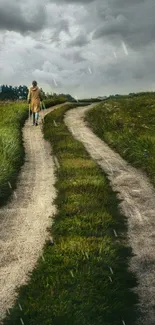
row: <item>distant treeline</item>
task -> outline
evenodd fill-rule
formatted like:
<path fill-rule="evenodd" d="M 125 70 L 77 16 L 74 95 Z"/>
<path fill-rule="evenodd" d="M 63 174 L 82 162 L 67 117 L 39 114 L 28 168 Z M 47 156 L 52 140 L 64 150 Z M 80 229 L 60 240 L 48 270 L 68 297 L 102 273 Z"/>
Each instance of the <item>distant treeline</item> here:
<path fill-rule="evenodd" d="M 136 97 L 147 96 L 152 95 L 150 96 L 155 95 L 155 92 L 151 91 L 147 91 L 145 92 L 131 93 L 122 95 L 118 94 L 114 95 L 111 95 L 107 98 L 109 99 L 116 98 L 121 97 L 119 98 L 132 97 L 130 98 Z"/>
<path fill-rule="evenodd" d="M 89 103 L 90 101 L 90 103 L 95 102 L 99 102 L 102 100 L 98 98 L 89 98 L 87 99 L 81 99 L 78 101 L 86 103 L 84 102 L 88 103 L 87 102 Z"/>
<path fill-rule="evenodd" d="M 61 93 L 62 94 L 50 93 L 45 93 L 41 87 L 41 90 L 43 99 L 51 99 L 49 98 L 55 99 L 62 98 L 67 100 L 65 101 L 74 102 L 81 102 L 88 103 L 99 102 L 103 100 L 107 100 L 112 98 L 123 97 L 127 97 L 125 96 L 132 97 L 136 97 L 144 95 L 149 95 L 154 93 L 155 94 L 153 91 L 149 92 L 129 93 L 131 94 L 126 95 L 114 94 L 116 95 L 111 95 L 107 97 L 106 96 L 95 98 L 76 99 L 74 98 L 69 94 L 65 94 Z M 28 87 L 24 85 L 17 86 L 5 85 L 1 85 L 0 88 L 0 101 L 23 101 L 27 100 L 28 92 Z"/>
<path fill-rule="evenodd" d="M 22 101 L 27 100 L 28 92 L 28 87 L 24 85 L 23 86 L 21 85 L 17 87 L 17 86 L 14 87 L 10 85 L 4 85 L 0 86 L 0 101 L 15 101 L 20 100 Z M 60 97 L 64 98 L 65 97 L 67 101 L 74 101 L 74 98 L 69 94 L 60 94 L 52 93 L 54 94 L 46 93 L 41 89 L 43 99 L 56 98 L 60 98 Z"/>
<path fill-rule="evenodd" d="M 27 86 L 21 86 L 21 85 L 18 87 L 12 87 L 11 85 L 7 86 L 9 85 L 2 85 L 0 88 L 0 99 L 1 101 L 6 100 L 10 100 L 12 101 L 20 99 L 22 100 L 26 100 L 27 98 L 28 93 L 28 89 Z"/>

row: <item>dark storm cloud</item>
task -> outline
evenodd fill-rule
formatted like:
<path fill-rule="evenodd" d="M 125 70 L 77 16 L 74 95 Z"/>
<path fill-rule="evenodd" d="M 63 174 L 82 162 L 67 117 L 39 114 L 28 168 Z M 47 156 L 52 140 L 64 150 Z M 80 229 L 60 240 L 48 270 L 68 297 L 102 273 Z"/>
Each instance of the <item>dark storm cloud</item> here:
<path fill-rule="evenodd" d="M 110 0 L 108 1 L 98 1 L 98 6 L 96 6 L 97 13 L 98 19 L 98 25 L 95 29 L 93 35 L 93 39 L 105 38 L 113 42 L 117 42 L 121 39 L 126 41 L 131 47 L 135 48 L 142 47 L 154 41 L 155 29 L 155 18 L 154 20 L 155 12 L 155 2 L 147 0 L 128 1 L 120 0 Z"/>
<path fill-rule="evenodd" d="M 88 4 L 93 2 L 97 0 L 56 0 L 58 1 L 53 0 L 49 0 L 49 2 L 54 3 L 60 4 L 64 3 L 73 4 Z"/>
<path fill-rule="evenodd" d="M 155 67 L 154 63 L 155 49 L 155 43 L 154 39 L 155 31 L 155 2 L 152 0 L 45 0 L 44 2 L 41 0 L 0 0 L 0 59 L 1 79 L 6 83 L 13 82 L 17 84 L 24 83 L 28 84 L 31 80 L 36 79 L 41 83 L 43 87 L 47 85 L 55 90 L 65 92 L 65 89 L 72 94 L 83 97 L 101 95 L 119 92 L 129 91 L 139 89 L 142 85 L 147 89 L 153 87 L 154 83 Z M 35 15 L 31 15 L 34 11 Z"/>
<path fill-rule="evenodd" d="M 86 61 L 85 58 L 82 57 L 81 52 L 82 51 L 78 51 L 74 52 L 66 54 L 64 52 L 63 57 L 69 61 L 71 61 L 73 63 L 77 63 L 81 62 Z"/>
<path fill-rule="evenodd" d="M 59 20 L 54 22 L 54 24 L 52 21 L 52 28 L 53 32 L 51 36 L 51 41 L 54 42 L 60 42 L 60 34 L 62 31 L 67 33 L 68 35 L 69 33 L 69 23 L 67 19 L 59 19 Z"/>
<path fill-rule="evenodd" d="M 68 46 L 72 47 L 76 46 L 74 47 L 80 47 L 84 46 L 89 43 L 89 41 L 86 35 L 82 34 L 79 34 L 77 37 L 68 42 Z"/>
<path fill-rule="evenodd" d="M 122 36 L 126 35 L 129 29 L 128 22 L 127 18 L 121 15 L 120 15 L 115 18 L 116 17 L 111 17 L 108 19 L 107 20 L 105 16 L 105 21 L 102 26 L 98 27 L 94 33 L 93 38 L 94 39 L 101 38 L 99 37 L 105 36 L 109 37 L 111 35 L 122 35 Z"/>
<path fill-rule="evenodd" d="M 46 46 L 43 44 L 37 43 L 34 47 L 36 49 L 40 49 L 38 50 L 42 49 L 40 50 L 46 50 Z"/>
<path fill-rule="evenodd" d="M 0 5 L 0 30 L 6 30 L 19 32 L 24 33 L 30 31 L 35 32 L 42 29 L 45 26 L 46 22 L 46 14 L 44 8 L 40 6 L 38 6 L 31 21 L 28 21 L 24 15 L 24 14 L 21 9 L 20 3 L 17 3 L 17 1 L 13 2 L 13 3 L 6 1 L 1 0 Z"/>

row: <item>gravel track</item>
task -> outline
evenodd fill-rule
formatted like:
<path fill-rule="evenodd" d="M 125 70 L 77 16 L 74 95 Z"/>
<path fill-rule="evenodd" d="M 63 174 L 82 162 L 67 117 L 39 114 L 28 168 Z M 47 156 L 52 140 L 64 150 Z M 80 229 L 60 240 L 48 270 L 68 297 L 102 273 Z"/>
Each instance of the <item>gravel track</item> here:
<path fill-rule="evenodd" d="M 92 132 L 84 120 L 85 113 L 94 106 L 97 104 L 93 104 L 87 107 L 77 108 L 67 112 L 64 120 L 67 126 L 75 138 L 83 143 L 90 155 L 104 171 L 107 175 L 113 190 L 117 192 L 117 196 L 122 201 L 119 205 L 121 212 L 127 217 L 128 223 L 128 243 L 132 248 L 134 255 L 131 259 L 130 269 L 135 272 L 139 283 L 135 291 L 139 294 L 140 302 L 139 306 L 144 315 L 138 320 L 137 325 L 155 325 L 155 190 L 146 176 L 139 170 L 132 167 L 107 145 Z"/>
<path fill-rule="evenodd" d="M 33 126 L 28 119 L 23 129 L 23 138 L 25 150 L 25 162 L 18 177 L 17 190 L 12 193 L 11 199 L 6 206 L 0 209 L 0 323 L 3 324 L 3 318 L 5 317 L 7 310 L 13 306 L 16 296 L 16 289 L 22 285 L 26 284 L 29 279 L 29 273 L 33 270 L 42 251 L 45 241 L 48 236 L 47 227 L 51 226 L 52 222 L 52 218 L 56 212 L 53 202 L 56 196 L 56 191 L 54 186 L 55 182 L 55 167 L 51 153 L 51 147 L 49 143 L 44 140 L 42 130 L 42 122 L 37 127 Z M 45 115 L 57 108 L 65 104 L 62 104 L 46 110 Z"/>

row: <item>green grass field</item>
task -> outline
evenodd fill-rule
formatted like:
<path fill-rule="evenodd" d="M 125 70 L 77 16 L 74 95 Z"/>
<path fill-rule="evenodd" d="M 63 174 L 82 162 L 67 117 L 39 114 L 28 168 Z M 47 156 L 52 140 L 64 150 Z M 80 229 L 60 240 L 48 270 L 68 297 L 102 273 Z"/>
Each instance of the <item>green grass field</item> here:
<path fill-rule="evenodd" d="M 1 104 L 0 107 L 0 206 L 7 200 L 10 195 L 12 191 L 8 184 L 9 181 L 13 188 L 15 188 L 16 180 L 20 168 L 24 161 L 24 150 L 22 140 L 22 133 L 21 131 L 25 120 L 28 115 L 27 108 L 26 104 L 11 103 L 7 104 Z"/>
<path fill-rule="evenodd" d="M 55 203 L 57 207 L 57 212 L 53 226 L 49 230 L 54 240 L 54 245 L 46 243 L 43 254 L 44 259 L 40 258 L 36 269 L 32 272 L 29 284 L 18 291 L 19 296 L 14 307 L 4 322 L 4 325 L 21 325 L 21 318 L 26 325 L 121 325 L 124 318 L 126 325 L 134 325 L 138 313 L 137 306 L 138 298 L 131 290 L 137 284 L 134 275 L 128 272 L 128 265 L 131 255 L 131 249 L 126 246 L 126 218 L 119 213 L 118 202 L 103 171 L 92 161 L 81 143 L 74 139 L 64 124 L 63 119 L 65 113 L 72 105 L 67 105 L 54 111 L 45 117 L 44 133 L 45 138 L 49 140 L 52 146 L 52 151 L 59 161 L 60 167 L 57 171 L 57 181 L 56 186 L 58 193 Z M 117 239 L 114 234 L 114 229 L 119 234 Z M 54 128 L 54 119 L 58 126 Z M 18 308 L 21 303 L 22 311 Z"/>
<path fill-rule="evenodd" d="M 127 96 L 123 96 L 116 99 L 115 98 L 107 100 L 94 108 L 91 111 L 87 112 L 86 119 L 89 123 L 89 125 L 96 134 L 124 158 L 134 166 L 140 168 L 147 173 L 152 183 L 155 185 L 155 93 L 138 94 L 134 97 Z"/>
<path fill-rule="evenodd" d="M 6 203 L 12 192 L 11 190 L 16 188 L 16 183 L 19 172 L 21 167 L 24 162 L 24 158 L 25 156 L 22 138 L 22 129 L 24 125 L 26 118 L 28 118 L 28 105 L 26 102 L 20 103 L 15 102 L 13 103 L 9 103 L 1 102 L 0 105 L 0 206 Z M 47 108 L 63 102 L 66 100 L 63 98 L 59 98 L 54 100 L 50 99 L 44 101 Z M 10 188 L 9 183 L 10 183 L 12 188 Z"/>

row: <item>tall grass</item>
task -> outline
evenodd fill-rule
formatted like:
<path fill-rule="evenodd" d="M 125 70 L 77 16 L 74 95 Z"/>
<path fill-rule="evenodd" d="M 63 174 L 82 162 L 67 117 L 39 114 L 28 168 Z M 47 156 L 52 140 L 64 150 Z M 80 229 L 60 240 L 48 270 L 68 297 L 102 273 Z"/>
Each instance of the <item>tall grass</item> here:
<path fill-rule="evenodd" d="M 124 158 L 134 166 L 140 168 L 145 171 L 154 185 L 155 185 L 155 93 L 146 93 L 137 95 L 133 98 L 129 96 L 123 96 L 116 99 L 110 99 L 97 106 L 87 113 L 86 118 L 90 126 L 99 137 L 104 140 Z"/>
<path fill-rule="evenodd" d="M 0 107 L 0 205 L 4 204 L 8 198 L 12 191 L 8 184 L 9 181 L 13 188 L 15 189 L 17 176 L 21 166 L 24 160 L 24 151 L 22 139 L 22 129 L 25 120 L 28 115 L 28 110 L 26 104 L 8 103 L 10 104 L 1 104 Z"/>
<path fill-rule="evenodd" d="M 46 108 L 48 108 L 58 104 L 61 104 L 66 102 L 66 98 L 64 97 L 59 97 L 57 98 L 51 98 L 44 100 L 44 101 Z"/>
<path fill-rule="evenodd" d="M 24 125 L 25 121 L 28 116 L 28 105 L 26 101 L 20 102 L 22 103 L 16 102 L 1 102 L 0 105 L 0 206 L 6 203 L 12 192 L 16 187 L 17 179 L 20 169 L 24 162 L 25 155 L 22 137 L 22 129 Z M 60 104 L 66 101 L 66 99 L 62 97 L 54 99 L 48 99 L 44 101 L 46 108 L 51 107 L 57 104 Z M 12 189 L 10 187 L 9 182 L 11 185 Z"/>
<path fill-rule="evenodd" d="M 66 110 L 74 106 L 68 105 L 54 111 L 45 117 L 44 133 L 46 138 L 51 142 L 53 154 L 57 157 L 60 167 L 57 171 L 57 185 L 58 195 L 55 203 L 57 207 L 57 213 L 54 224 L 49 230 L 54 240 L 54 246 L 47 242 L 43 253 L 44 259 L 40 258 L 37 267 L 32 273 L 30 283 L 19 290 L 19 295 L 15 305 L 6 319 L 3 325 L 19 325 L 23 319 L 25 325 L 117 325 L 121 325 L 124 318 L 126 325 L 134 325 L 137 314 L 136 306 L 138 297 L 130 290 L 137 284 L 133 274 L 128 272 L 128 265 L 131 254 L 130 248 L 125 246 L 126 226 L 126 219 L 120 214 L 115 193 L 113 193 L 103 172 L 90 158 L 82 144 L 74 139 L 64 124 L 63 119 Z M 119 237 L 115 238 L 113 229 L 117 231 Z M 54 127 L 54 119 L 58 125 Z M 22 307 L 21 311 L 18 302 Z"/>

